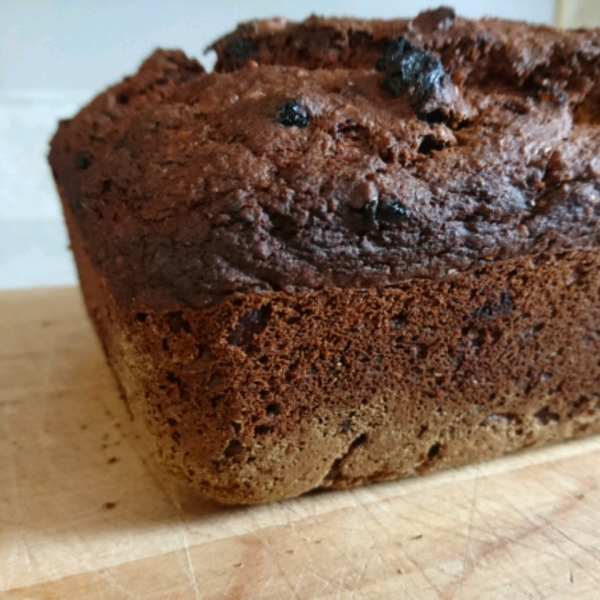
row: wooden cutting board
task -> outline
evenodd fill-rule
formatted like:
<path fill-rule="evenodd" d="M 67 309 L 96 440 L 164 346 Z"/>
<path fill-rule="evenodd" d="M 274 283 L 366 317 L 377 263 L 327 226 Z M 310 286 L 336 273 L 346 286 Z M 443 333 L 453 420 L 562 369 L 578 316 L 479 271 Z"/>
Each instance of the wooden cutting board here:
<path fill-rule="evenodd" d="M 138 447 L 127 416 L 88 321 L 76 288 L 1 293 L 0 307 L 0 597 L 12 599 L 340 599 L 427 599 L 600 598 L 600 438 L 591 438 L 436 475 L 349 491 L 313 494 L 296 500 L 252 508 L 225 508 L 197 497 L 166 480 Z"/>

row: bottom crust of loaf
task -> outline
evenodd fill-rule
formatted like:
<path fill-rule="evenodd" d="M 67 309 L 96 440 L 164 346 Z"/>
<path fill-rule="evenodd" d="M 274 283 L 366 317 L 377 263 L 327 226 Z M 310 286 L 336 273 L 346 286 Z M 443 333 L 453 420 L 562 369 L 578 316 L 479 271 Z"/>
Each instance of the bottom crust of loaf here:
<path fill-rule="evenodd" d="M 316 488 L 342 488 L 410 476 L 484 460 L 526 448 L 600 432 L 600 252 L 597 248 L 488 264 L 444 282 L 417 279 L 394 288 L 362 290 L 332 288 L 299 293 L 271 292 L 233 296 L 201 310 L 174 305 L 168 310 L 125 309 L 117 304 L 100 271 L 93 265 L 67 203 L 62 201 L 87 308 L 133 418 L 140 423 L 160 461 L 181 480 L 220 502 L 250 504 L 289 498 Z"/>

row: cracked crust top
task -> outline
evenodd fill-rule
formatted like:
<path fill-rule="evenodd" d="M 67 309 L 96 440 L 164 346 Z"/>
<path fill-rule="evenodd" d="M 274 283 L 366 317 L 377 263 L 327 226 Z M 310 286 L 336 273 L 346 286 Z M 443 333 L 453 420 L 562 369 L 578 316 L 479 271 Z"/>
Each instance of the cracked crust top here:
<path fill-rule="evenodd" d="M 122 305 L 157 308 L 174 305 L 202 306 L 238 292 L 277 290 L 309 290 L 327 286 L 368 288 L 393 285 L 411 278 L 448 279 L 483 262 L 596 245 L 600 240 L 600 31 L 567 31 L 496 20 L 468 21 L 440 8 L 408 21 L 370 21 L 311 19 L 299 24 L 276 21 L 248 23 L 214 44 L 218 72 L 209 74 L 180 52 L 156 51 L 135 74 L 100 95 L 71 120 L 62 122 L 51 144 L 50 160 L 56 181 L 73 212 L 95 265 L 101 269 L 113 294 Z"/>

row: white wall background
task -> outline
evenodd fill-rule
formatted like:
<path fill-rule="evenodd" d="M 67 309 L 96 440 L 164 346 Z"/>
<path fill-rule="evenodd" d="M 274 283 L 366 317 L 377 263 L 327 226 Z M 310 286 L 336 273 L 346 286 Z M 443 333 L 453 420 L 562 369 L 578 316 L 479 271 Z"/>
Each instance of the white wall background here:
<path fill-rule="evenodd" d="M 429 0 L 360 0 L 348 1 L 330 0 L 285 2 L 281 0 L 127 0 L 0 0 L 0 288 L 75 283 L 75 278 L 58 204 L 45 158 L 48 142 L 59 118 L 70 116 L 97 92 L 137 68 L 142 59 L 156 47 L 178 47 L 201 60 L 208 67 L 212 66 L 212 57 L 202 55 L 202 51 L 212 40 L 230 30 L 239 22 L 256 17 L 285 16 L 291 19 L 302 19 L 311 14 L 381 17 L 413 16 L 423 9 L 443 3 Z M 446 0 L 462 15 L 472 17 L 487 15 L 549 23 L 554 18 L 555 0 Z M 596 6 L 600 0 L 588 0 Z"/>
<path fill-rule="evenodd" d="M 600 27 L 600 0 L 558 0 L 556 19 L 558 25 L 565 27 Z"/>

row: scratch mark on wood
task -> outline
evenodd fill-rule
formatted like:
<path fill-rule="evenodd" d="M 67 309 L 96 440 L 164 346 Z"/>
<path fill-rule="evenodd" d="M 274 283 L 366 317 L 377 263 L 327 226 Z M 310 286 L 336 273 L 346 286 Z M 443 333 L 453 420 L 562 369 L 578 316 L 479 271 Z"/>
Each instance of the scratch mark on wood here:
<path fill-rule="evenodd" d="M 194 567 L 192 562 L 190 553 L 189 548 L 189 543 L 186 535 L 184 534 L 185 538 L 184 543 L 184 548 L 187 564 L 188 576 L 190 580 L 191 586 L 196 600 L 200 600 L 200 594 L 196 579 Z"/>
<path fill-rule="evenodd" d="M 292 591 L 292 595 L 291 600 L 294 600 L 301 597 L 298 595 L 298 591 L 300 587 L 300 585 L 303 579 L 305 571 L 305 565 L 302 565 L 302 567 L 297 579 L 296 583 Z"/>
<path fill-rule="evenodd" d="M 386 538 L 389 538 L 389 530 L 388 526 L 380 521 L 376 511 L 386 512 L 389 515 L 398 518 L 383 505 L 386 503 L 368 503 L 362 507 L 371 519 L 385 534 Z M 365 528 L 372 540 L 372 546 L 374 554 L 378 556 L 382 564 L 392 571 L 390 572 L 395 572 L 394 566 L 389 563 L 386 557 L 382 554 L 381 547 L 381 539 L 375 536 L 369 527 Z M 421 573 L 424 578 L 438 593 L 439 598 L 440 591 L 425 573 L 420 565 L 403 551 L 404 559 L 411 563 L 417 572 Z M 405 598 L 411 599 L 412 596 L 404 580 L 400 580 Z"/>
<path fill-rule="evenodd" d="M 600 563 L 600 558 L 594 554 L 592 550 L 586 547 L 582 544 L 570 536 L 565 533 L 557 527 L 552 523 L 548 523 L 548 526 L 560 535 L 569 541 L 580 549 L 594 560 Z"/>
<path fill-rule="evenodd" d="M 135 596 L 120 584 L 112 574 L 107 570 L 101 569 L 96 571 L 102 578 L 115 588 L 124 594 L 126 598 L 133 600 L 137 600 Z"/>
<path fill-rule="evenodd" d="M 410 562 L 418 573 L 420 573 L 425 580 L 430 586 L 430 591 L 436 591 L 437 597 L 441 600 L 445 598 L 445 597 L 441 589 L 436 585 L 425 571 L 425 569 L 415 560 L 407 554 L 405 554 L 406 559 Z"/>
<path fill-rule="evenodd" d="M 280 551 L 278 547 L 274 547 L 270 544 L 268 540 L 261 540 L 257 535 L 253 536 L 258 540 L 261 546 L 266 549 L 270 556 L 273 562 L 274 562 L 281 577 L 285 582 L 290 592 L 293 592 L 294 586 L 288 576 L 288 572 L 281 564 L 281 556 Z M 267 587 L 263 586 L 263 591 Z"/>
<path fill-rule="evenodd" d="M 477 477 L 473 483 L 473 491 L 471 501 L 471 506 L 468 526 L 467 531 L 467 539 L 465 553 L 462 570 L 460 577 L 457 595 L 458 600 L 462 599 L 462 593 L 463 583 L 465 579 L 465 575 L 470 565 L 474 566 L 475 560 L 472 549 L 471 540 L 474 516 L 476 512 L 477 497 L 479 478 Z"/>
<path fill-rule="evenodd" d="M 263 598 L 267 598 L 270 596 L 267 596 L 263 595 L 270 585 L 272 580 L 273 580 L 273 576 L 272 574 L 268 576 L 268 577 L 263 583 L 256 597 L 259 600 Z"/>

